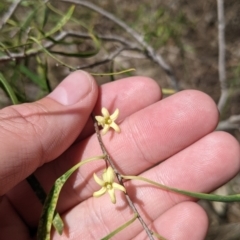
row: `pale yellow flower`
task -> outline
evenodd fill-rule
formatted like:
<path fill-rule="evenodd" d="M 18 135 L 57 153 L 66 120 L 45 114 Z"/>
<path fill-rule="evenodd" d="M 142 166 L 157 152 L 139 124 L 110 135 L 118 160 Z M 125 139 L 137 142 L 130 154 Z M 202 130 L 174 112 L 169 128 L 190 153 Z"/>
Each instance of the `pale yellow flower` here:
<path fill-rule="evenodd" d="M 102 133 L 102 135 L 106 134 L 109 129 L 112 128 L 117 132 L 119 133 L 120 132 L 120 128 L 119 127 L 115 122 L 119 115 L 119 111 L 117 108 L 112 115 L 110 115 L 108 110 L 107 109 L 103 107 L 101 111 L 103 116 L 95 116 L 96 121 L 97 120 L 99 126 L 100 124 L 103 128 Z"/>
<path fill-rule="evenodd" d="M 95 197 L 99 197 L 103 195 L 107 192 L 109 193 L 112 203 L 116 204 L 115 189 L 120 190 L 126 193 L 126 189 L 121 185 L 115 182 L 114 181 L 115 175 L 113 170 L 111 166 L 110 166 L 106 169 L 105 169 L 102 175 L 102 179 L 101 179 L 94 173 L 93 178 L 94 176 L 94 180 L 102 187 L 99 191 L 94 192 L 93 195 Z"/>

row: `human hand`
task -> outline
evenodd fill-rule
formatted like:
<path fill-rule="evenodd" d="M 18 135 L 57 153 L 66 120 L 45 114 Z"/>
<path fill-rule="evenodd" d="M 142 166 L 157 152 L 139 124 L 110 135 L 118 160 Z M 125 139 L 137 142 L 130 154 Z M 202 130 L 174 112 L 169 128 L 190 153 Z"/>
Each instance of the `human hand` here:
<path fill-rule="evenodd" d="M 118 121 L 121 128 L 121 134 L 112 132 L 105 135 L 103 141 L 119 170 L 123 175 L 140 175 L 169 186 L 199 192 L 210 192 L 231 179 L 239 170 L 239 144 L 232 136 L 223 132 L 214 132 L 218 119 L 218 111 L 213 101 L 206 94 L 192 90 L 183 91 L 162 100 L 160 90 L 154 81 L 144 77 L 134 77 L 106 84 L 99 88 L 91 77 L 82 72 L 74 72 L 61 83 L 52 94 L 34 103 L 8 107 L 0 111 L 0 147 L 1 151 L 0 168 L 0 196 L 2 196 L 0 204 L 0 231 L 1 239 L 16 239 L 20 240 L 33 239 L 41 212 L 42 206 L 24 178 L 34 173 L 48 193 L 56 179 L 79 161 L 97 155 L 102 155 L 90 117 L 92 110 L 96 114 L 100 113 L 101 107 L 106 107 L 111 113 L 118 107 L 121 112 Z M 93 179 L 93 173 L 101 174 L 105 166 L 103 161 L 95 161 L 81 167 L 74 176 L 70 178 L 62 189 L 57 210 L 61 215 L 65 224 L 63 236 L 53 233 L 53 239 L 100 239 L 133 217 L 133 213 L 127 205 L 123 193 L 117 192 L 117 204 L 112 204 L 107 194 L 97 198 L 92 197 L 93 192 L 100 189 Z M 127 181 L 126 186 L 127 191 L 143 218 L 153 231 L 158 233 L 168 239 L 204 239 L 208 225 L 206 213 L 191 198 L 159 189 L 138 181 Z M 139 222 L 135 222 L 114 237 L 114 239 L 148 239 Z"/>

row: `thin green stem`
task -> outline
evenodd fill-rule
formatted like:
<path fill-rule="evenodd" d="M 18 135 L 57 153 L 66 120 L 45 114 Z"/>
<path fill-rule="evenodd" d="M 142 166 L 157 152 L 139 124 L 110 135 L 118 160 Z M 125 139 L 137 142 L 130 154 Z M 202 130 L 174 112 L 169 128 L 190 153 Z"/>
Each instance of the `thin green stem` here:
<path fill-rule="evenodd" d="M 30 39 L 39 45 L 44 52 L 59 63 L 60 64 L 72 70 L 76 70 L 75 68 L 65 63 L 56 57 L 52 54 L 45 48 L 44 47 L 39 41 L 39 40 L 33 37 L 28 38 Z"/>
<path fill-rule="evenodd" d="M 156 232 L 152 232 L 154 236 L 161 240 L 168 240 L 157 233 Z"/>
<path fill-rule="evenodd" d="M 127 222 L 119 227 L 109 234 L 100 240 L 108 240 L 115 235 L 124 229 L 132 223 L 137 219 L 137 214 L 135 213 L 133 218 L 131 219 Z"/>
<path fill-rule="evenodd" d="M 13 104 L 18 104 L 19 102 L 14 92 L 14 91 L 11 86 L 8 82 L 4 77 L 2 73 L 0 73 L 0 81 L 3 85 L 9 96 Z"/>
<path fill-rule="evenodd" d="M 122 175 L 122 178 L 130 180 L 138 180 L 146 182 L 158 187 L 162 189 L 178 193 L 180 193 L 180 194 L 192 197 L 199 199 L 207 200 L 211 201 L 226 202 L 239 202 L 240 200 L 240 194 L 228 195 L 227 196 L 211 194 L 195 192 L 188 191 L 175 188 L 164 185 L 153 181 L 143 177 L 137 176 L 126 176 Z"/>
<path fill-rule="evenodd" d="M 137 70 L 133 68 L 129 68 L 131 69 L 127 69 L 122 71 L 109 73 L 94 73 L 88 72 L 92 75 L 95 76 L 110 76 L 117 75 L 133 71 Z"/>

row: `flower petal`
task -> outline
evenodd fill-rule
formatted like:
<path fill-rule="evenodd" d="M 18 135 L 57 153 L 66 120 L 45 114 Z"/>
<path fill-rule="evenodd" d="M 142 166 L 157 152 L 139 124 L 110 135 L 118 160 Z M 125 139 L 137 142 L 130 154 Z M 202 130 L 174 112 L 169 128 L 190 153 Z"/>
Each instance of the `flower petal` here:
<path fill-rule="evenodd" d="M 110 117 L 112 121 L 114 121 L 118 118 L 119 114 L 119 109 L 116 109 L 112 115 Z"/>
<path fill-rule="evenodd" d="M 102 113 L 104 118 L 106 118 L 110 116 L 109 111 L 105 108 L 103 107 L 101 110 Z"/>
<path fill-rule="evenodd" d="M 107 190 L 106 187 L 102 187 L 101 189 L 93 193 L 93 197 L 99 197 L 105 194 Z"/>
<path fill-rule="evenodd" d="M 105 118 L 101 116 L 95 116 L 95 118 L 100 125 L 101 123 L 101 125 L 105 123 Z"/>
<path fill-rule="evenodd" d="M 116 203 L 116 199 L 114 189 L 112 188 L 113 189 L 109 189 L 108 192 L 110 196 L 111 200 L 111 202 L 115 204 Z"/>
<path fill-rule="evenodd" d="M 93 175 L 94 179 L 98 185 L 99 184 L 102 188 L 104 186 L 105 182 L 101 179 L 94 173 Z"/>
<path fill-rule="evenodd" d="M 110 125 L 110 127 L 112 127 L 115 131 L 119 133 L 121 131 L 119 126 L 114 122 L 113 121 Z"/>
<path fill-rule="evenodd" d="M 113 170 L 111 166 L 109 166 L 106 171 L 103 175 L 103 180 L 108 183 L 112 183 L 115 177 L 115 175 Z"/>
<path fill-rule="evenodd" d="M 107 181 L 107 169 L 104 169 L 102 176 L 102 178 L 105 184 Z"/>
<path fill-rule="evenodd" d="M 110 125 L 105 124 L 103 130 L 102 131 L 102 135 L 105 135 L 108 131 L 110 129 Z"/>
<path fill-rule="evenodd" d="M 117 189 L 126 193 L 126 189 L 121 185 L 115 182 L 113 184 L 112 182 L 112 187 L 115 189 Z"/>

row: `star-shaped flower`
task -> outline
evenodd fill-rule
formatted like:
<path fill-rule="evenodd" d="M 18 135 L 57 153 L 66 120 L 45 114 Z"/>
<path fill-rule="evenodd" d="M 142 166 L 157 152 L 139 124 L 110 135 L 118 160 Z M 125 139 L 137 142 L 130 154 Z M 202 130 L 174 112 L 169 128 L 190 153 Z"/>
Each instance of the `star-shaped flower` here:
<path fill-rule="evenodd" d="M 115 182 L 114 181 L 115 175 L 113 170 L 111 166 L 110 166 L 106 169 L 105 169 L 102 175 L 102 179 L 101 179 L 94 173 L 93 178 L 94 176 L 94 180 L 102 187 L 99 191 L 94 192 L 93 195 L 95 197 L 99 197 L 106 193 L 107 192 L 109 193 L 112 203 L 116 203 L 115 191 L 116 189 L 126 192 L 126 189 L 121 185 Z"/>
<path fill-rule="evenodd" d="M 95 116 L 96 121 L 97 120 L 99 126 L 100 124 L 103 128 L 102 133 L 102 135 L 106 134 L 110 127 L 114 129 L 115 131 L 119 133 L 120 132 L 120 128 L 119 127 L 115 122 L 119 115 L 119 111 L 117 108 L 112 115 L 110 115 L 108 110 L 107 109 L 103 107 L 101 111 L 103 116 Z"/>

